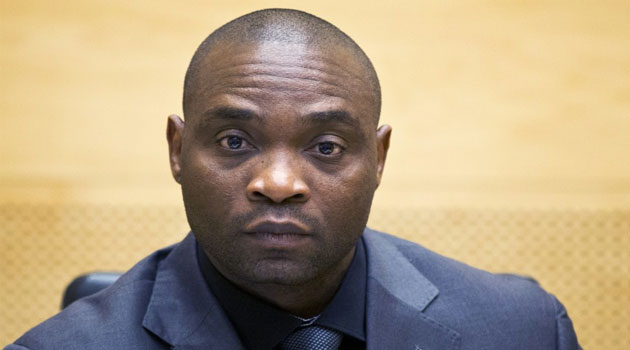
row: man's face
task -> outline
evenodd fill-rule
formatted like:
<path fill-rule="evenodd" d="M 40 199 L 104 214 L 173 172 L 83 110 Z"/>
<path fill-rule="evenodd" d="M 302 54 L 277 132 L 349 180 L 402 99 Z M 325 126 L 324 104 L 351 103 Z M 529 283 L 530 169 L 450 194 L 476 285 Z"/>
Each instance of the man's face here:
<path fill-rule="evenodd" d="M 175 116 L 170 117 L 168 134 L 173 174 L 181 185 L 188 221 L 196 237 L 217 269 L 234 282 L 245 284 L 273 283 L 283 285 L 297 285 L 315 280 L 349 262 L 354 252 L 354 247 L 366 224 L 374 191 L 379 183 L 388 143 L 390 129 L 386 126 L 376 131 L 375 101 L 363 69 L 344 49 L 319 50 L 300 45 L 263 43 L 259 44 L 218 44 L 203 61 L 193 86 L 194 94 L 188 107 L 185 125 Z"/>

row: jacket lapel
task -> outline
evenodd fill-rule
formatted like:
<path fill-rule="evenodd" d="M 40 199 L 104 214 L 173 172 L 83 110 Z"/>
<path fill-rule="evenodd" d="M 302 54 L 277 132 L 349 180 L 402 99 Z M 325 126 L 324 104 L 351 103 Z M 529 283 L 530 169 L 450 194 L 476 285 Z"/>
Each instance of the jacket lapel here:
<path fill-rule="evenodd" d="M 195 239 L 191 233 L 171 251 L 167 258 L 162 261 L 157 270 L 153 290 L 142 325 L 148 330 L 176 349 L 243 349 L 238 337 L 226 315 L 208 288 L 199 268 L 196 257 Z"/>
<path fill-rule="evenodd" d="M 438 295 L 438 288 L 425 278 L 392 243 L 385 235 L 366 229 L 364 236 L 367 257 L 368 271 L 366 310 L 366 322 L 368 350 L 375 349 L 447 350 L 455 350 L 460 348 L 460 334 L 426 315 L 423 311 Z"/>

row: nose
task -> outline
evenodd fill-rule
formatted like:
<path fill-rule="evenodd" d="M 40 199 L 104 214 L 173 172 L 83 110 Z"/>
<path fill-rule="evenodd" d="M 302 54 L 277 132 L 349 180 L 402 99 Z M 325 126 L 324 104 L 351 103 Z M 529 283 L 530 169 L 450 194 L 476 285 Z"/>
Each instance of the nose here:
<path fill-rule="evenodd" d="M 278 156 L 276 160 L 262 162 L 247 187 L 247 197 L 253 201 L 265 201 L 269 200 L 275 203 L 292 202 L 306 202 L 310 197 L 310 189 L 302 177 L 302 170 L 298 165 Z"/>

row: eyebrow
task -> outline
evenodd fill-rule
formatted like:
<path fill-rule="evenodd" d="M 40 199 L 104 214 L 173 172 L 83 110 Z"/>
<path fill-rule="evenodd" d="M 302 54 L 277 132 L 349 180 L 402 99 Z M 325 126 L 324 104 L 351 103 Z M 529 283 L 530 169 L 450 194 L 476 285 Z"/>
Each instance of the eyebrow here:
<path fill-rule="evenodd" d="M 311 123 L 315 123 L 336 122 L 348 125 L 352 127 L 357 127 L 358 123 L 356 119 L 352 117 L 347 111 L 341 110 L 332 110 L 328 111 L 316 112 L 308 114 L 305 118 L 306 122 Z"/>
<path fill-rule="evenodd" d="M 201 124 L 207 124 L 213 121 L 229 120 L 242 121 L 252 121 L 250 120 L 262 121 L 263 118 L 251 110 L 239 108 L 221 106 L 219 107 L 212 108 L 202 114 Z M 354 118 L 346 110 L 330 110 L 328 111 L 323 111 L 310 113 L 299 119 L 302 119 L 304 123 L 312 124 L 316 124 L 334 122 L 345 124 L 352 127 L 358 127 L 358 121 Z"/>
<path fill-rule="evenodd" d="M 256 119 L 259 120 L 260 118 L 257 114 L 250 110 L 246 109 L 227 107 L 218 107 L 212 108 L 202 114 L 202 118 L 201 123 L 206 124 L 212 121 L 219 120 L 235 120 L 248 121 Z"/>

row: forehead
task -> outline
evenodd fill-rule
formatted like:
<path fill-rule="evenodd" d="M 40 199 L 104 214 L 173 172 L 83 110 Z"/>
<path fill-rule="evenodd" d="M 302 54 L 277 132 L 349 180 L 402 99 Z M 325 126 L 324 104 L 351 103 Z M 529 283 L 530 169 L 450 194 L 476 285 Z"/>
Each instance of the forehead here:
<path fill-rule="evenodd" d="M 375 120 L 375 97 L 364 68 L 348 50 L 334 46 L 322 48 L 306 44 L 293 44 L 274 42 L 260 43 L 217 43 L 201 61 L 192 88 L 189 113 L 199 115 L 212 108 L 221 107 L 216 105 L 238 103 L 260 114 L 282 108 L 301 114 L 311 114 L 329 109 L 342 110 L 363 123 L 369 120 Z"/>

